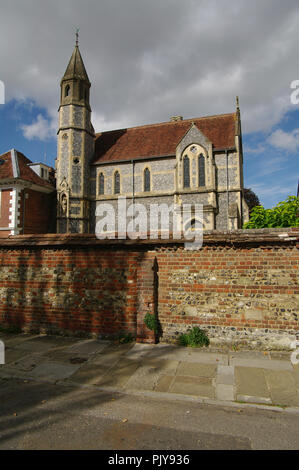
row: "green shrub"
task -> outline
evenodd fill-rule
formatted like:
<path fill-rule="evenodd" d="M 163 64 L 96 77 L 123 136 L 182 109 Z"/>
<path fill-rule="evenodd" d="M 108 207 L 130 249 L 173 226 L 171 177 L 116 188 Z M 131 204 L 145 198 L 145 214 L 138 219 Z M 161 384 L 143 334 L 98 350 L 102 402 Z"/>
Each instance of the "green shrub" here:
<path fill-rule="evenodd" d="M 299 198 L 295 196 L 289 196 L 287 200 L 278 203 L 274 208 L 270 209 L 266 209 L 262 206 L 257 206 L 252 209 L 249 222 L 245 223 L 243 227 L 245 229 L 272 228 L 276 228 L 299 227 Z"/>
<path fill-rule="evenodd" d="M 20 334 L 22 333 L 22 329 L 20 327 L 16 326 L 6 326 L 0 325 L 0 332 L 3 333 Z"/>
<path fill-rule="evenodd" d="M 156 316 L 153 314 L 147 313 L 144 318 L 144 322 L 148 329 L 154 331 L 156 334 L 158 331 L 158 322 Z"/>
<path fill-rule="evenodd" d="M 135 337 L 130 333 L 125 334 L 125 333 L 118 335 L 118 339 L 119 343 L 124 344 L 129 343 L 135 341 Z"/>
<path fill-rule="evenodd" d="M 181 346 L 190 347 L 198 347 L 209 346 L 210 342 L 205 332 L 198 327 L 194 327 L 188 332 L 180 335 L 179 339 L 179 343 Z"/>

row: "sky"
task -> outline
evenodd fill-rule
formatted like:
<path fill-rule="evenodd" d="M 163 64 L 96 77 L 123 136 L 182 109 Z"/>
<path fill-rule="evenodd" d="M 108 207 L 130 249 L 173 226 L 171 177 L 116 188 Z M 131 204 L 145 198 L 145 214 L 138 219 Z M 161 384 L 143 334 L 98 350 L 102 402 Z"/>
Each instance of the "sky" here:
<path fill-rule="evenodd" d="M 299 173 L 299 103 L 290 97 L 299 98 L 299 0 L 153 0 L 12 0 L 8 2 L 0 1 L 0 103 L 0 132 L 0 154 L 14 147 L 35 162 L 41 161 L 53 166 L 56 155 L 56 138 L 60 89 L 60 82 L 74 48 L 76 27 L 80 29 L 79 36 L 80 49 L 91 84 L 92 121 L 96 132 L 167 121 L 176 114 L 188 118 L 235 112 L 236 95 L 240 100 L 244 153 L 244 185 L 255 192 L 264 206 L 268 208 L 296 193 Z M 5 100 L 1 100 L 1 81 L 5 88 Z M 298 93 L 290 86 L 298 79 Z"/>

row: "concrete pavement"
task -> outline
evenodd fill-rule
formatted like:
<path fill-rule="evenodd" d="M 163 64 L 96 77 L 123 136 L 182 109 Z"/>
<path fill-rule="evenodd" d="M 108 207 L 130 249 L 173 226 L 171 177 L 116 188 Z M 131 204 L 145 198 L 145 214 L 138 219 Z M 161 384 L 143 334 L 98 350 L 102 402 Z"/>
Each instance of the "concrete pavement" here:
<path fill-rule="evenodd" d="M 62 385 L 80 386 L 108 392 L 120 392 L 125 394 L 193 400 L 205 403 L 219 403 L 242 407 L 242 403 L 280 407 L 289 411 L 299 412 L 299 365 L 292 365 L 289 352 L 234 351 L 221 352 L 205 349 L 184 348 L 162 343 L 157 345 L 135 344 L 118 344 L 108 341 L 40 335 L 21 335 L 4 334 L 0 333 L 0 339 L 5 343 L 5 365 L 0 365 L 0 378 L 11 378 Z"/>

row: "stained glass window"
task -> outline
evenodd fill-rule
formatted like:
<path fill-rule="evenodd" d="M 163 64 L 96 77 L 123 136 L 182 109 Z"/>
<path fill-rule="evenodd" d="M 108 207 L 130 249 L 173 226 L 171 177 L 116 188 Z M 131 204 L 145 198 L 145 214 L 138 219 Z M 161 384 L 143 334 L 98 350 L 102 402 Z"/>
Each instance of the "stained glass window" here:
<path fill-rule="evenodd" d="M 147 192 L 151 190 L 150 187 L 150 171 L 147 167 L 144 171 L 144 191 Z"/>
<path fill-rule="evenodd" d="M 184 184 L 184 188 L 190 188 L 190 161 L 188 157 L 189 156 L 185 156 L 183 162 L 183 166 Z"/>
<path fill-rule="evenodd" d="M 114 175 L 114 194 L 119 194 L 120 192 L 120 175 L 118 171 L 116 171 Z"/>
<path fill-rule="evenodd" d="M 100 195 L 104 195 L 104 182 L 105 184 L 104 174 L 102 173 L 100 173 L 99 178 L 99 193 Z"/>
<path fill-rule="evenodd" d="M 201 187 L 205 186 L 205 159 L 203 155 L 201 154 L 198 158 L 198 175 L 199 187 Z"/>

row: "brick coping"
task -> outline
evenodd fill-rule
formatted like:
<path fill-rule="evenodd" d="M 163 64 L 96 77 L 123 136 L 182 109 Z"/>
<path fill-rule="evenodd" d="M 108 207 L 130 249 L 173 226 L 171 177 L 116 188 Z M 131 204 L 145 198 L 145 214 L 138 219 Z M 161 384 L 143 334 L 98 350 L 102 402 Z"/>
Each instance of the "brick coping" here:
<path fill-rule="evenodd" d="M 191 240 L 178 239 L 173 239 L 171 233 L 169 239 L 161 239 L 161 234 L 158 235 L 159 239 L 141 239 L 133 240 L 128 238 L 124 239 L 102 240 L 98 239 L 94 234 L 31 234 L 29 235 L 17 235 L 0 238 L 0 247 L 11 246 L 19 246 L 19 247 L 44 245 L 45 246 L 66 246 L 70 245 L 85 246 L 119 246 L 130 247 L 153 246 L 153 245 L 170 247 L 176 245 L 182 245 Z M 270 229 L 260 229 L 224 231 L 213 230 L 204 232 L 203 239 L 203 246 L 208 245 L 231 245 L 261 244 L 298 245 L 299 239 L 299 228 L 272 228 Z"/>

